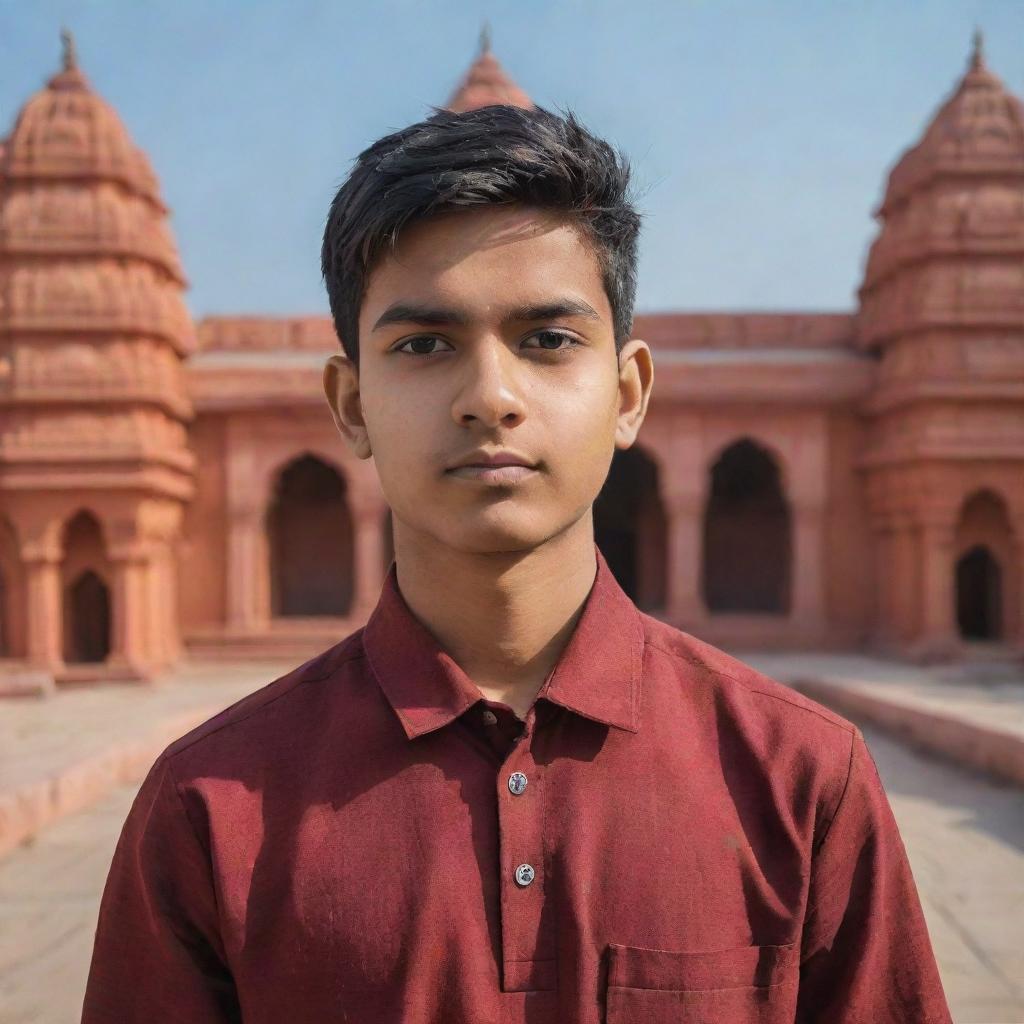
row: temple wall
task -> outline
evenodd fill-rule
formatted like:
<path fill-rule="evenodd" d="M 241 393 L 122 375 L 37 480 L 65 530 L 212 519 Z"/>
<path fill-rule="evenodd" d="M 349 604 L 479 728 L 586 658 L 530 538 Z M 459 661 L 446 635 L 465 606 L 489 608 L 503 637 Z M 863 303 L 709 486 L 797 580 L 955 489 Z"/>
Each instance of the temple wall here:
<path fill-rule="evenodd" d="M 828 423 L 828 501 L 822 557 L 825 586 L 825 614 L 831 631 L 837 639 L 852 646 L 859 646 L 866 639 L 873 613 L 874 573 L 872 558 L 872 543 L 862 478 L 855 464 L 863 443 L 864 427 L 861 417 L 850 411 L 836 411 L 830 415 Z"/>

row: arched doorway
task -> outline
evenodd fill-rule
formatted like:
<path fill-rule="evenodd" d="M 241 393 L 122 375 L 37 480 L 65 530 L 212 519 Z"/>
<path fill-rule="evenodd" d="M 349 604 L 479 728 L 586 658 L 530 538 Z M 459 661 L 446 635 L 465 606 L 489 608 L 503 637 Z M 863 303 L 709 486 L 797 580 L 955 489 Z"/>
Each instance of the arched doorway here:
<path fill-rule="evenodd" d="M 266 521 L 270 549 L 272 615 L 281 617 L 342 616 L 350 612 L 354 591 L 353 525 L 346 496 L 345 480 L 335 469 L 314 456 L 304 455 L 288 464 L 279 475 Z"/>
<path fill-rule="evenodd" d="M 961 636 L 970 640 L 999 640 L 1002 636 L 1002 583 L 1000 566 L 987 547 L 976 544 L 959 559 L 956 566 L 956 584 L 957 618 Z"/>
<path fill-rule="evenodd" d="M 102 533 L 99 523 L 93 514 L 83 509 L 71 519 L 64 530 L 62 573 L 63 607 L 63 658 L 67 664 L 104 662 L 111 652 L 111 612 L 110 589 L 105 577 L 109 576 Z"/>
<path fill-rule="evenodd" d="M 710 470 L 711 479 L 704 520 L 702 586 L 705 603 L 710 612 L 732 612 L 788 614 L 790 607 L 792 542 L 790 513 L 783 491 L 779 469 L 773 457 L 762 447 L 748 438 L 729 445 Z"/>
<path fill-rule="evenodd" d="M 593 505 L 595 540 L 617 581 L 639 608 L 648 611 L 663 609 L 665 604 L 666 519 L 660 497 L 657 464 L 640 448 L 635 445 L 627 450 L 615 450 L 606 480 Z"/>
<path fill-rule="evenodd" d="M 960 636 L 967 641 L 993 642 L 1005 639 L 1006 606 L 1013 593 L 1012 581 L 1003 567 L 1013 568 L 1013 550 L 1010 526 L 1006 503 L 998 493 L 988 489 L 981 489 L 964 500 L 957 528 L 956 549 L 959 554 L 954 567 L 957 623 Z"/>
<path fill-rule="evenodd" d="M 65 662 L 70 663 L 93 663 L 105 661 L 110 652 L 110 600 L 108 588 L 94 570 L 85 570 L 69 587 L 66 601 L 68 610 L 68 626 L 65 636 Z"/>

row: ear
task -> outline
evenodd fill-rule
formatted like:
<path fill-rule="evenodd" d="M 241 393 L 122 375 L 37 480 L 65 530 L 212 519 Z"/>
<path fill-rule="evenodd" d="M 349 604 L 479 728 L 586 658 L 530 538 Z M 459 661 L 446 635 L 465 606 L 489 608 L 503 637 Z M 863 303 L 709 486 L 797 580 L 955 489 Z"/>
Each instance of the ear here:
<path fill-rule="evenodd" d="M 338 431 L 356 457 L 369 460 L 372 454 L 360 398 L 358 368 L 348 357 L 343 355 L 331 355 L 323 369 L 323 384 L 325 395 Z"/>
<path fill-rule="evenodd" d="M 630 339 L 619 353 L 619 409 L 615 437 L 615 446 L 619 449 L 628 449 L 634 442 L 645 417 L 654 380 L 653 356 L 647 343 L 639 339 Z"/>

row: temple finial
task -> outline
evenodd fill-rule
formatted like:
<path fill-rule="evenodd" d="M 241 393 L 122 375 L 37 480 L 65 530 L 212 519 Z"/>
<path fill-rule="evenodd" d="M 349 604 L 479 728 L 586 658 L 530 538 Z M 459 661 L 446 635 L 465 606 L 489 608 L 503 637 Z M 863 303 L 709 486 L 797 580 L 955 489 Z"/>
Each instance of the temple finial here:
<path fill-rule="evenodd" d="M 483 54 L 491 52 L 491 31 L 489 23 L 485 20 L 482 26 L 479 39 L 480 53 Z"/>
<path fill-rule="evenodd" d="M 970 70 L 979 70 L 983 68 L 985 64 L 984 57 L 984 41 L 982 31 L 980 27 L 976 27 L 973 34 L 972 45 L 972 51 L 970 61 Z"/>
<path fill-rule="evenodd" d="M 62 47 L 62 59 L 63 69 L 66 71 L 76 70 L 78 66 L 77 55 L 74 38 L 72 33 L 68 28 L 63 27 L 60 32 Z"/>

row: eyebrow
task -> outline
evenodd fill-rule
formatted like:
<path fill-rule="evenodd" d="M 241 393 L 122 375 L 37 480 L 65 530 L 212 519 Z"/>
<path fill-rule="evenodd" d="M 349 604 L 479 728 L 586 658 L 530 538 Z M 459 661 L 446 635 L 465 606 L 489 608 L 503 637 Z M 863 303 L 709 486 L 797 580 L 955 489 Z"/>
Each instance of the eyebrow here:
<path fill-rule="evenodd" d="M 390 324 L 409 323 L 432 326 L 455 325 L 468 326 L 472 318 L 458 309 L 397 302 L 386 309 L 373 325 L 373 331 Z M 501 324 L 547 320 L 574 316 L 597 320 L 601 317 L 591 305 L 582 300 L 565 298 L 511 309 L 502 317 Z"/>

